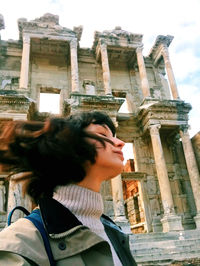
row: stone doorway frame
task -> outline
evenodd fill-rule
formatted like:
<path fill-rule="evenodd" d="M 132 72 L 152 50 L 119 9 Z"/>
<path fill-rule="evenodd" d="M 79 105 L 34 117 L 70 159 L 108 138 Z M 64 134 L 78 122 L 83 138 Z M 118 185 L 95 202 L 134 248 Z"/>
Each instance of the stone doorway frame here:
<path fill-rule="evenodd" d="M 123 181 L 130 181 L 135 180 L 139 181 L 140 189 L 142 204 L 143 204 L 145 220 L 144 227 L 145 228 L 147 233 L 153 232 L 152 231 L 152 217 L 150 208 L 150 204 L 147 192 L 145 183 L 147 175 L 145 173 L 139 172 L 124 172 L 121 174 L 122 180 Z"/>

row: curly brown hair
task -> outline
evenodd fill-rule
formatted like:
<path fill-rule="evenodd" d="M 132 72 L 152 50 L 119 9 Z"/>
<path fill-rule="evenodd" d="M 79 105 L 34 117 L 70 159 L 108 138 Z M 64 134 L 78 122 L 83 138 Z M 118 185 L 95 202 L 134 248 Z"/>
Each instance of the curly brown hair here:
<path fill-rule="evenodd" d="M 107 125 L 115 135 L 115 127 L 112 121 L 106 113 L 96 112 L 85 112 L 73 115 L 66 118 L 53 118 L 49 119 L 45 122 L 29 121 L 13 121 L 8 124 L 4 130 L 0 138 L 0 163 L 11 166 L 12 174 L 21 173 L 16 180 L 17 181 L 26 180 L 26 192 L 36 204 L 40 198 L 45 196 L 52 197 L 55 187 L 59 185 L 66 185 L 70 183 L 77 183 L 84 179 L 86 174 L 85 165 L 88 161 L 93 165 L 97 154 L 95 145 L 89 142 L 87 138 L 92 138 L 98 140 L 105 146 L 105 141 L 112 142 L 96 135 L 83 130 L 92 123 L 94 124 Z"/>

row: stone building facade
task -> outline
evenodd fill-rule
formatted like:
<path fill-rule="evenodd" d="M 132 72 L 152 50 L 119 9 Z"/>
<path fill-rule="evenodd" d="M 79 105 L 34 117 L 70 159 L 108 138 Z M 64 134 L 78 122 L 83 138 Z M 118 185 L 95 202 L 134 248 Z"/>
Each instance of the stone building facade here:
<path fill-rule="evenodd" d="M 111 31 L 95 32 L 92 48 L 80 48 L 79 43 L 82 33 L 82 27 L 76 27 L 72 30 L 59 25 L 59 17 L 51 14 L 47 14 L 32 21 L 22 18 L 18 20 L 19 40 L 0 40 L 0 131 L 8 120 L 44 120 L 50 114 L 39 112 L 39 106 L 41 93 L 50 93 L 60 95 L 60 114 L 66 116 L 77 111 L 98 110 L 106 112 L 110 115 L 117 127 L 117 136 L 127 143 L 131 143 L 133 148 L 134 160 L 128 162 L 123 173 L 112 180 L 103 184 L 101 192 L 104 198 L 105 212 L 113 218 L 128 232 L 142 233 L 179 231 L 200 228 L 200 189 L 199 164 L 200 160 L 199 141 L 193 141 L 195 148 L 195 154 L 188 131 L 188 115 L 192 106 L 180 99 L 170 60 L 168 49 L 173 37 L 160 35 L 156 39 L 154 44 L 148 56 L 144 57 L 142 53 L 143 47 L 142 39 L 143 35 L 130 33 L 118 27 Z M 31 201 L 22 195 L 21 187 L 5 180 L 9 172 L 1 166 L 0 181 L 0 227 L 5 225 L 7 212 L 17 205 L 24 205 L 31 210 Z M 129 113 L 122 113 L 118 111 L 125 100 L 127 104 Z M 3 16 L 0 16 L 0 29 L 4 28 Z M 15 214 L 17 219 L 21 214 Z"/>

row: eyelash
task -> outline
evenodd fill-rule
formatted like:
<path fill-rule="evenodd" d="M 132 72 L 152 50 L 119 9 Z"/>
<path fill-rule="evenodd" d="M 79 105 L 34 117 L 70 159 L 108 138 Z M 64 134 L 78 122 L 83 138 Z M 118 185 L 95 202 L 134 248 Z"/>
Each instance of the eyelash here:
<path fill-rule="evenodd" d="M 99 133 L 102 135 L 106 137 L 107 137 L 107 135 L 103 133 Z"/>

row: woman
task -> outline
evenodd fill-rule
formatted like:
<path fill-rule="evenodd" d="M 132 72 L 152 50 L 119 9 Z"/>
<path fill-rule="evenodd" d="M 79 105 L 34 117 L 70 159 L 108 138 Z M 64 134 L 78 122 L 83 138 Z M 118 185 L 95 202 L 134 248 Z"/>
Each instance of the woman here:
<path fill-rule="evenodd" d="M 128 238 L 124 236 L 120 229 L 107 217 L 103 215 L 103 203 L 100 191 L 101 183 L 118 175 L 123 170 L 123 156 L 122 149 L 125 143 L 115 137 L 115 128 L 113 122 L 106 114 L 99 112 L 87 112 L 64 118 L 53 118 L 44 123 L 40 122 L 14 122 L 5 129 L 2 135 L 0 149 L 0 162 L 12 166 L 14 173 L 24 172 L 21 176 L 17 175 L 17 182 L 22 181 L 25 190 L 35 204 L 39 206 L 43 222 L 48 235 L 54 259 L 57 265 L 94 265 L 98 266 L 113 265 L 136 265 L 131 255 L 128 244 Z M 44 246 L 40 233 L 29 220 L 22 218 L 0 233 L 0 265 L 50 265 Z"/>

